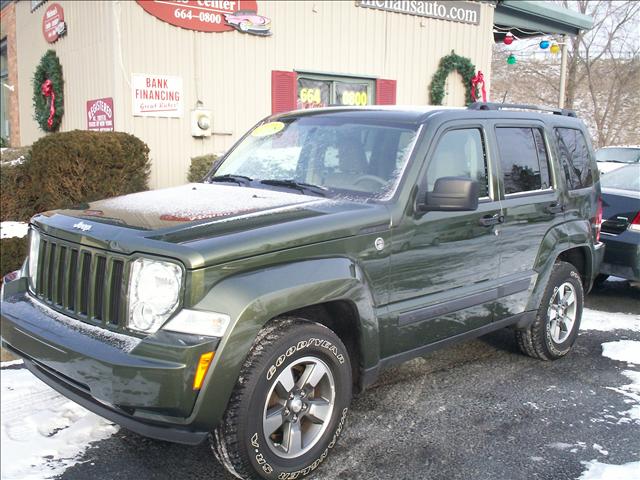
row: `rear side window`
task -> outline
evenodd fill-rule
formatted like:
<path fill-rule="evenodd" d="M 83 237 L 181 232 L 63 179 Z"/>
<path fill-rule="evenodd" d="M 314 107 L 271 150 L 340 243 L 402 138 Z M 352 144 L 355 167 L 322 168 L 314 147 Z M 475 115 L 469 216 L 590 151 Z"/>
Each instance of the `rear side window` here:
<path fill-rule="evenodd" d="M 510 194 L 551 188 L 547 152 L 542 132 L 539 128 L 523 127 L 500 127 L 496 130 L 505 194 Z"/>
<path fill-rule="evenodd" d="M 559 149 L 560 165 L 565 175 L 568 186 L 570 190 L 575 190 L 591 186 L 593 182 L 593 175 L 591 161 L 588 146 L 583 134 L 580 130 L 568 128 L 556 128 L 555 133 Z"/>

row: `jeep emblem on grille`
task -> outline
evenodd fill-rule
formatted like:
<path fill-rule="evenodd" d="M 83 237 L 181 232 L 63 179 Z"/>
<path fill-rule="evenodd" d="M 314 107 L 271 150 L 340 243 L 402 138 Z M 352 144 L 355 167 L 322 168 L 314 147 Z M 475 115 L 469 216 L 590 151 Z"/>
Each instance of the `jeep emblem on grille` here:
<path fill-rule="evenodd" d="M 73 225 L 73 228 L 76 228 L 81 230 L 84 232 L 91 230 L 92 226 L 81 221 Z"/>

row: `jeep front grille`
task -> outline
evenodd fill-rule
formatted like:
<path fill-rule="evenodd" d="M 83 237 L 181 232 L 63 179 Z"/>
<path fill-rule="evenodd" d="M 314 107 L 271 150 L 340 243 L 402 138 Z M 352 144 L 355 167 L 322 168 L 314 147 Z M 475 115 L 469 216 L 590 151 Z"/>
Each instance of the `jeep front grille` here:
<path fill-rule="evenodd" d="M 35 291 L 37 297 L 54 309 L 72 317 L 99 323 L 124 326 L 126 286 L 124 284 L 126 265 L 125 259 L 108 252 L 89 248 L 57 239 L 41 236 Z"/>

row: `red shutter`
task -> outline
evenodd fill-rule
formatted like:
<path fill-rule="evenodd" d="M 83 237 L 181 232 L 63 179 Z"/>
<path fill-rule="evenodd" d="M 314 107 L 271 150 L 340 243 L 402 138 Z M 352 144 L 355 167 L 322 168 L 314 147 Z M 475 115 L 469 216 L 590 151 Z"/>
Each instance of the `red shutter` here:
<path fill-rule="evenodd" d="M 396 80 L 376 79 L 376 105 L 396 105 Z"/>
<path fill-rule="evenodd" d="M 297 103 L 297 75 L 295 72 L 281 71 L 272 71 L 271 81 L 272 99 L 272 114 L 295 110 Z"/>

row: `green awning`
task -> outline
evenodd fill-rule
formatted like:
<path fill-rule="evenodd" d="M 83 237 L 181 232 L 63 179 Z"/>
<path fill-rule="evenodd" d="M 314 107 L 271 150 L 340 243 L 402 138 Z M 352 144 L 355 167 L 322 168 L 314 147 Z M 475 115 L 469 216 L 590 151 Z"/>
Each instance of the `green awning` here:
<path fill-rule="evenodd" d="M 494 25 L 502 29 L 506 28 L 514 30 L 514 34 L 520 37 L 535 36 L 543 34 L 564 34 L 575 35 L 581 30 L 589 30 L 593 25 L 593 19 L 589 16 L 580 13 L 560 6 L 548 1 L 516 0 L 504 0 L 497 3 L 494 15 Z"/>

